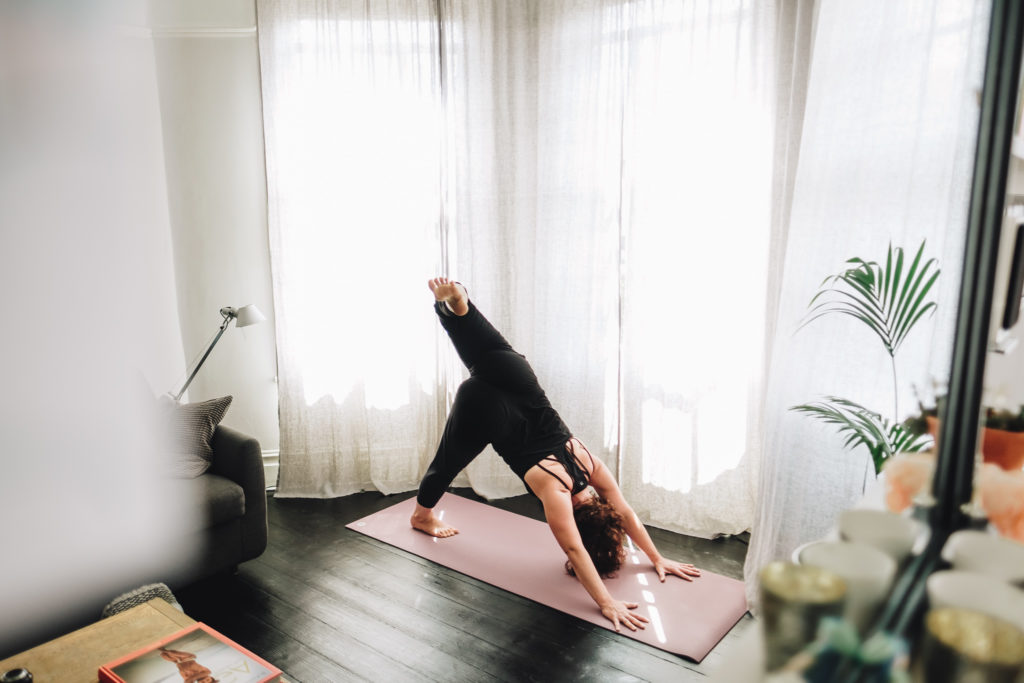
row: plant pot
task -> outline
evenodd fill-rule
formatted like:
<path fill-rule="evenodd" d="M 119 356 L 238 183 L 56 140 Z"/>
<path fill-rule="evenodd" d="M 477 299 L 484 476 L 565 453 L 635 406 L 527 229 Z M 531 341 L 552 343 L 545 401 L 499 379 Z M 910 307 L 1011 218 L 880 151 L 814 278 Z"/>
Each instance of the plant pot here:
<path fill-rule="evenodd" d="M 1017 471 L 1024 468 L 1024 432 L 1012 432 L 996 429 L 982 428 L 982 450 L 984 462 L 995 464 L 1007 471 Z M 937 448 L 938 440 L 939 422 L 937 418 L 930 416 L 926 416 L 929 433 L 935 441 Z"/>

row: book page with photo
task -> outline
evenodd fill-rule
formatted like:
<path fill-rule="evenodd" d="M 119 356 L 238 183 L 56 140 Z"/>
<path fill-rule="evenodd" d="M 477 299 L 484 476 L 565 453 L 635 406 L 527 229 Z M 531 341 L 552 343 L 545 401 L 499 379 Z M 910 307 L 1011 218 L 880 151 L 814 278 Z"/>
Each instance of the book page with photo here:
<path fill-rule="evenodd" d="M 203 624 L 198 624 L 158 644 L 102 667 L 100 671 L 100 680 L 105 681 L 132 683 L 261 683 L 272 680 L 281 671 Z"/>

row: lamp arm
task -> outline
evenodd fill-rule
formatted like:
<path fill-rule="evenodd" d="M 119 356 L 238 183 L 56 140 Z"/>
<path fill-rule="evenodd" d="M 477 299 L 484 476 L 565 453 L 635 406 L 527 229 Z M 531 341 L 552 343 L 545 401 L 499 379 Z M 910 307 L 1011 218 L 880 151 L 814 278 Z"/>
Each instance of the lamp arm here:
<path fill-rule="evenodd" d="M 225 331 L 233 316 L 233 315 L 222 313 L 224 316 L 224 320 L 219 329 L 217 334 L 192 372 L 187 379 L 182 387 L 177 394 L 173 397 L 175 401 L 179 400 L 186 390 Z"/>

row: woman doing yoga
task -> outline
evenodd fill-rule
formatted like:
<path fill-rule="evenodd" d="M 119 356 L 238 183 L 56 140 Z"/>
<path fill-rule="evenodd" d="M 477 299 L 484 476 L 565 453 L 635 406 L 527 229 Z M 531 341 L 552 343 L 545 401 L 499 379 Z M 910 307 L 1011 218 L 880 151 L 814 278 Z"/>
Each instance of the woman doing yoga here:
<path fill-rule="evenodd" d="M 567 556 L 566 570 L 575 575 L 618 632 L 621 623 L 632 630 L 645 627 L 646 618 L 631 611 L 639 605 L 614 599 L 600 579 L 617 572 L 625 558 L 622 543 L 626 534 L 648 556 L 661 582 L 669 574 L 691 581 L 701 573 L 692 565 L 664 559 L 624 498 L 609 470 L 573 436 L 547 398 L 526 358 L 517 353 L 471 302 L 464 287 L 443 277 L 429 281 L 439 319 L 471 375 L 459 387 L 435 457 L 418 487 L 417 503 L 411 521 L 412 527 L 441 539 L 459 532 L 436 517 L 432 511 L 451 482 L 489 443 L 541 502 L 552 533 Z"/>

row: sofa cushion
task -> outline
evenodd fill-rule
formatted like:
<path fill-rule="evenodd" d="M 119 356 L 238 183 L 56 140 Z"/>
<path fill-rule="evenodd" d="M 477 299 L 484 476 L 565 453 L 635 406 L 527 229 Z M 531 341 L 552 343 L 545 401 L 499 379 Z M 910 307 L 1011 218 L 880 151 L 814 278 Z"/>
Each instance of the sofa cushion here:
<path fill-rule="evenodd" d="M 211 465 L 213 453 L 210 443 L 215 429 L 224 417 L 233 399 L 232 395 L 190 404 L 172 404 L 166 417 L 171 449 L 170 460 L 170 477 L 189 478 L 197 477 L 207 471 Z"/>
<path fill-rule="evenodd" d="M 245 497 L 242 487 L 223 476 L 208 473 L 192 479 L 180 479 L 168 482 L 173 489 L 175 497 L 181 496 L 196 513 L 182 531 L 189 532 L 199 531 L 242 516 L 245 512 Z"/>

